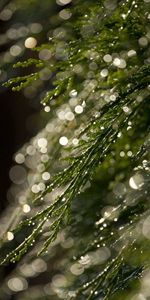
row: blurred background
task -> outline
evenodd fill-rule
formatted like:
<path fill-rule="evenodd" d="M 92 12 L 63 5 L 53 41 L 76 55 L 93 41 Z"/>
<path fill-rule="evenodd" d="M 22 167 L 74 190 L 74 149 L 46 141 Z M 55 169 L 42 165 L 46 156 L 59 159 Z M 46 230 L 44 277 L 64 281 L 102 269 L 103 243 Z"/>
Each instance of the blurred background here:
<path fill-rule="evenodd" d="M 10 89 L 3 86 L 3 83 L 13 77 L 25 75 L 27 71 L 19 68 L 15 69 L 13 67 L 14 64 L 19 61 L 25 60 L 31 57 L 39 57 L 32 50 L 35 46 L 39 46 L 43 43 L 47 43 L 55 28 L 60 21 L 65 20 L 67 16 L 59 13 L 63 6 L 68 7 L 71 1 L 67 0 L 58 1 L 50 0 L 45 0 L 44 3 L 40 0 L 10 0 L 1 0 L 0 3 L 0 212 L 1 216 L 12 200 L 12 196 L 10 190 L 12 182 L 10 174 L 11 170 L 15 164 L 15 153 L 27 142 L 39 132 L 39 130 L 43 128 L 47 121 L 43 111 L 41 113 L 41 106 L 40 102 L 43 90 L 42 86 L 38 88 L 27 88 L 20 92 L 14 92 Z M 13 264 L 3 268 L 0 273 L 0 281 L 4 280 L 11 272 L 14 268 Z M 2 299 L 16 299 L 15 295 L 7 293 L 0 297 Z M 29 74 L 34 71 L 34 67 L 30 67 L 28 70 Z M 13 287 L 9 289 L 13 291 Z"/>
<path fill-rule="evenodd" d="M 7 205 L 9 197 L 8 196 L 8 190 L 10 185 L 9 172 L 10 169 L 13 164 L 13 154 L 27 141 L 39 131 L 44 125 L 44 120 L 38 117 L 41 107 L 39 94 L 37 95 L 35 90 L 26 89 L 22 92 L 16 93 L 2 86 L 3 83 L 12 77 L 23 75 L 23 70 L 12 69 L 13 64 L 20 60 L 24 60 L 35 55 L 33 54 L 32 48 L 48 41 L 51 31 L 59 22 L 60 17 L 59 12 L 61 7 L 70 3 L 66 0 L 61 1 L 45 0 L 43 5 L 42 1 L 36 0 L 28 1 L 24 0 L 20 1 L 14 0 L 13 1 L 5 0 L 0 2 L 0 139 L 1 143 L 0 150 L 0 211 L 2 211 Z M 63 13 L 61 17 L 63 19 Z"/>

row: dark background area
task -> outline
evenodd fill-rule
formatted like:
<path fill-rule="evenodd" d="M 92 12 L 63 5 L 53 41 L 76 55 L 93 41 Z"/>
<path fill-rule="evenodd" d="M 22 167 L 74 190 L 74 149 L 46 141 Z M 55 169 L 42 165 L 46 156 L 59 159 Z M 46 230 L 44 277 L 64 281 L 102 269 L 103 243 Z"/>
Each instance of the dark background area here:
<path fill-rule="evenodd" d="M 26 125 L 28 117 L 37 111 L 29 105 L 29 101 L 21 94 L 16 93 L 12 92 L 8 89 L 1 92 L 0 97 L 0 196 L 0 212 L 7 206 L 7 191 L 11 183 L 9 179 L 9 172 L 10 168 L 13 163 L 13 155 L 24 143 L 30 139 L 32 135 L 31 131 L 28 130 Z"/>

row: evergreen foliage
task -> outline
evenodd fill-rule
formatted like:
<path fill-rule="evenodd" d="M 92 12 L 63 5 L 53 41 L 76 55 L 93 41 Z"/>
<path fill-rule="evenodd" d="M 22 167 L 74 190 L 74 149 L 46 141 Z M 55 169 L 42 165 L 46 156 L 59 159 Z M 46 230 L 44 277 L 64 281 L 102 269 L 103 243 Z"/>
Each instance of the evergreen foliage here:
<path fill-rule="evenodd" d="M 1 240 L 1 265 L 18 262 L 13 274 L 28 278 L 24 270 L 37 261 L 49 266 L 49 276 L 53 282 L 48 286 L 47 281 L 36 287 L 36 295 L 32 298 L 35 290 L 30 284 L 27 291 L 22 291 L 16 299 L 74 299 L 80 300 L 101 299 L 147 299 L 150 295 L 145 283 L 150 273 L 149 268 L 150 210 L 149 206 L 150 174 L 149 156 L 150 142 L 150 105 L 149 101 L 150 87 L 149 42 L 150 38 L 149 17 L 149 1 L 130 0 L 116 1 L 103 0 L 87 1 L 76 0 L 60 11 L 64 17 L 57 20 L 57 27 L 52 32 L 48 42 L 34 48 L 33 57 L 23 61 L 16 62 L 14 67 L 32 69 L 32 73 L 28 75 L 18 76 L 3 84 L 16 92 L 26 88 L 30 93 L 34 88 L 38 91 L 44 108 L 47 122 L 45 128 L 17 153 L 16 157 L 21 154 L 24 159 L 22 163 L 29 176 L 28 183 L 21 185 L 8 217 L 13 215 Z M 14 238 L 8 242 L 8 230 Z M 1 294 L 5 296 L 5 292 L 2 287 Z M 16 223 L 16 211 L 19 218 Z M 35 259 L 36 253 L 41 258 Z M 26 219 L 26 209 L 28 214 Z"/>

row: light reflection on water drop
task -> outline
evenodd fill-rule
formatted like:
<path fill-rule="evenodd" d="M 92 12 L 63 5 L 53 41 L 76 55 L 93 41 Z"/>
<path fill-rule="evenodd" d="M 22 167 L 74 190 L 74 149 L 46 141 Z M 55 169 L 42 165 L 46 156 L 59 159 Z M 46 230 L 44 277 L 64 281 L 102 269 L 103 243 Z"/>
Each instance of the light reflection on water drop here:
<path fill-rule="evenodd" d="M 136 174 L 129 179 L 129 184 L 131 188 L 136 190 L 141 188 L 142 187 L 144 183 L 144 179 L 142 175 L 138 173 Z"/>

